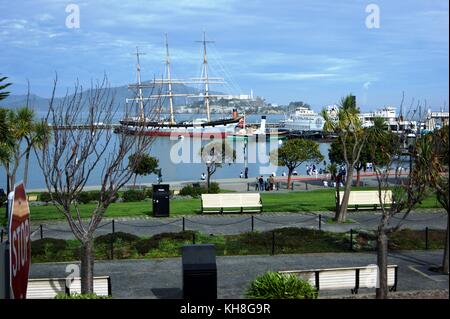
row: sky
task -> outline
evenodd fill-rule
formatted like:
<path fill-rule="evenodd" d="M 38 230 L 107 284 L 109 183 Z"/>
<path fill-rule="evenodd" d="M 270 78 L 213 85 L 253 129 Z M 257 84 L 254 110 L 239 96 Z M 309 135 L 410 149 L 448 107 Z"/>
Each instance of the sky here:
<path fill-rule="evenodd" d="M 183 79 L 199 76 L 201 67 L 201 44 L 197 42 L 206 31 L 206 39 L 216 41 L 207 46 L 211 75 L 225 77 L 228 86 L 214 86 L 214 90 L 237 94 L 249 94 L 250 90 L 274 104 L 286 104 L 292 101 L 305 101 L 318 111 L 325 105 L 338 103 L 342 97 L 350 93 L 355 94 L 362 111 L 389 105 L 399 106 L 404 91 L 406 104 L 413 100 L 436 110 L 449 105 L 449 5 L 447 0 L 375 1 L 295 0 L 148 0 L 142 1 L 88 0 L 26 0 L 20 1 L 0 0 L 0 74 L 10 78 L 12 95 L 25 93 L 29 80 L 32 93 L 45 97 L 50 96 L 54 77 L 58 73 L 58 92 L 62 93 L 77 80 L 86 87 L 106 74 L 112 86 L 125 85 L 134 81 L 136 76 L 134 53 L 137 48 L 146 54 L 141 57 L 142 78 L 146 80 L 161 76 L 164 70 L 165 49 L 164 34 L 168 35 L 171 57 L 173 77 Z M 79 7 L 79 28 L 69 28 L 75 25 L 73 5 Z M 379 20 L 372 19 L 378 11 Z"/>

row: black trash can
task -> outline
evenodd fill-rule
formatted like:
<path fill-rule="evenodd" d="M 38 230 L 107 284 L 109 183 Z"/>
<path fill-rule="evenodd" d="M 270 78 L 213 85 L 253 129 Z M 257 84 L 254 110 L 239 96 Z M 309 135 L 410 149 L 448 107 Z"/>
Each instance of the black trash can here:
<path fill-rule="evenodd" d="M 152 194 L 153 202 L 153 217 L 169 217 L 170 211 L 170 190 L 168 184 L 158 184 L 153 186 L 153 190 Z"/>
<path fill-rule="evenodd" d="M 217 271 L 215 246 L 211 244 L 200 244 L 198 245 L 186 245 L 182 247 L 183 297 L 185 299 L 210 299 L 208 300 L 217 299 Z"/>

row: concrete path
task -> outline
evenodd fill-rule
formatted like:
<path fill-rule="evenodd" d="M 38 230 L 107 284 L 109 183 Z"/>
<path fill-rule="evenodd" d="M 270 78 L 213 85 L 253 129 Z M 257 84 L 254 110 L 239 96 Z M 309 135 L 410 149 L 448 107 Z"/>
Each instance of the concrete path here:
<path fill-rule="evenodd" d="M 323 253 L 319 254 L 301 254 L 266 256 L 243 256 L 217 257 L 218 281 L 218 298 L 243 298 L 249 282 L 257 276 L 269 270 L 288 270 L 356 266 L 364 266 L 376 263 L 376 253 Z M 95 265 L 95 275 L 107 275 L 111 276 L 113 298 L 180 298 L 182 294 L 182 271 L 181 258 L 168 258 L 165 259 L 97 261 Z M 442 259 L 443 251 L 413 251 L 390 253 L 389 258 L 389 264 L 397 264 L 399 268 L 399 276 L 398 291 L 440 289 L 448 289 L 449 284 L 448 275 L 441 275 L 429 271 L 428 267 L 439 265 Z M 57 277 L 64 277 L 68 275 L 65 271 L 67 263 L 48 263 L 44 264 L 31 264 L 30 278 Z M 342 290 L 338 291 L 321 292 L 321 297 L 350 295 L 350 291 Z M 361 294 L 372 292 L 373 290 L 360 289 Z"/>
<path fill-rule="evenodd" d="M 349 213 L 349 219 L 353 223 L 340 224 L 330 223 L 334 214 L 328 212 L 303 214 L 299 213 L 281 213 L 255 214 L 253 218 L 253 231 L 265 231 L 285 227 L 319 228 L 319 215 L 323 216 L 320 229 L 333 232 L 346 232 L 352 229 L 375 229 L 381 217 L 380 213 L 370 211 L 366 212 L 359 212 Z M 184 218 L 185 230 L 194 230 L 209 234 L 236 234 L 252 231 L 252 215 L 189 215 Z M 178 232 L 183 230 L 183 221 L 182 217 L 172 218 L 118 218 L 114 220 L 114 227 L 116 232 L 120 231 L 135 234 L 139 236 L 150 236 L 164 232 Z M 446 229 L 447 221 L 447 214 L 442 210 L 435 210 L 431 212 L 412 212 L 406 220 L 402 222 L 403 228 L 420 229 L 427 227 L 431 229 Z M 44 222 L 41 230 L 43 237 L 74 239 L 66 221 Z M 105 219 L 96 233 L 97 236 L 112 232 L 112 219 Z M 31 238 L 35 240 L 41 237 L 40 224 L 33 224 Z M 400 221 L 398 217 L 391 221 L 396 224 Z"/>

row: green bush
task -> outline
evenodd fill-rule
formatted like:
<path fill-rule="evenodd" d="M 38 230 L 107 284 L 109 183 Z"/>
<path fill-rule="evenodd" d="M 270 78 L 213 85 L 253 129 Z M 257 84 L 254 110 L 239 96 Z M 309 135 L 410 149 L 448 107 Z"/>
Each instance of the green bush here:
<path fill-rule="evenodd" d="M 39 199 L 39 201 L 46 202 L 51 202 L 51 196 L 49 192 L 42 192 L 44 193 L 40 193 L 38 197 Z"/>
<path fill-rule="evenodd" d="M 66 249 L 67 248 L 67 244 L 65 240 L 61 239 L 49 238 L 42 238 L 44 239 L 39 239 L 31 242 L 31 250 L 33 254 L 40 255 L 44 255 L 49 253 L 51 254 L 55 254 Z"/>
<path fill-rule="evenodd" d="M 132 243 L 137 241 L 141 238 L 133 234 L 122 232 L 115 232 L 114 234 L 110 233 L 96 237 L 93 242 L 97 245 L 106 244 L 110 244 L 114 235 L 114 240 L 119 242 L 128 243 Z"/>
<path fill-rule="evenodd" d="M 247 298 L 260 299 L 317 299 L 318 293 L 316 289 L 308 282 L 293 275 L 287 275 L 269 271 L 253 280 L 247 290 L 246 295 Z"/>
<path fill-rule="evenodd" d="M 91 194 L 88 192 L 80 192 L 77 196 L 77 201 L 80 203 L 85 204 L 89 203 L 92 199 L 91 198 Z"/>
<path fill-rule="evenodd" d="M 214 182 L 212 182 L 211 184 L 210 182 L 210 186 L 209 190 L 205 187 L 195 187 L 192 185 L 187 185 L 185 186 L 181 189 L 179 194 L 182 196 L 188 196 L 197 197 L 201 195 L 201 194 L 212 193 L 210 194 L 215 194 L 220 192 L 220 188 L 218 183 Z"/>
<path fill-rule="evenodd" d="M 148 238 L 146 239 L 142 239 L 136 242 L 134 246 L 136 250 L 140 255 L 144 255 L 148 253 L 151 249 L 157 249 L 159 246 L 159 241 L 156 240 L 152 238 Z"/>
<path fill-rule="evenodd" d="M 113 297 L 109 296 L 99 296 L 94 293 L 86 294 L 80 294 L 76 293 L 69 295 L 62 293 L 60 293 L 56 295 L 54 299 L 110 299 Z"/>
<path fill-rule="evenodd" d="M 211 182 L 210 185 L 210 189 L 209 187 L 208 193 L 212 194 L 216 194 L 220 192 L 220 188 L 218 183 L 214 182 Z"/>
<path fill-rule="evenodd" d="M 128 190 L 123 193 L 123 198 L 124 202 L 132 202 L 141 201 L 145 199 L 146 197 L 146 193 L 145 191 L 137 190 Z"/>

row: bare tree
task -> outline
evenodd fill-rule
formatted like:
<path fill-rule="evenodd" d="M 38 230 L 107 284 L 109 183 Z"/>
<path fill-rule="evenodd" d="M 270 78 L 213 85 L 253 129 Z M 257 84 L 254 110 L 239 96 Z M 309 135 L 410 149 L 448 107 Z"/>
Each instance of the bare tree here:
<path fill-rule="evenodd" d="M 386 145 L 390 144 L 396 145 L 383 155 L 386 157 L 382 162 L 388 164 L 381 166 L 374 164 L 374 168 L 378 184 L 378 192 L 380 204 L 381 218 L 377 227 L 377 263 L 379 271 L 378 276 L 378 281 L 379 285 L 376 290 L 376 296 L 379 300 L 387 298 L 388 291 L 387 276 L 388 254 L 388 239 L 391 234 L 400 229 L 404 221 L 408 216 L 412 209 L 426 197 L 427 193 L 427 185 L 422 181 L 423 169 L 427 160 L 424 156 L 424 150 L 431 146 L 425 141 L 417 141 L 415 149 L 410 149 L 410 156 L 414 156 L 414 161 L 413 170 L 411 170 L 406 178 L 402 178 L 401 171 L 398 167 L 398 158 L 402 156 L 402 144 L 399 138 L 392 133 L 384 132 L 379 138 L 383 140 Z M 377 144 L 374 144 L 374 153 Z"/>
<path fill-rule="evenodd" d="M 90 90 L 84 92 L 82 86 L 76 83 L 73 94 L 68 93 L 61 99 L 55 99 L 55 92 L 57 85 L 57 77 L 55 80 L 46 121 L 53 128 L 52 140 L 45 141 L 40 150 L 35 150 L 36 155 L 44 176 L 46 185 L 53 202 L 59 213 L 64 215 L 74 235 L 81 243 L 81 287 L 82 293 L 93 293 L 93 281 L 94 259 L 93 242 L 94 234 L 100 223 L 108 207 L 114 200 L 118 191 L 130 180 L 133 174 L 134 164 L 127 161 L 130 154 L 141 155 L 149 151 L 153 139 L 146 134 L 146 122 L 154 120 L 155 108 L 158 104 L 158 100 L 144 99 L 141 94 L 135 100 L 139 100 L 139 123 L 131 136 L 126 130 L 112 131 L 111 127 L 118 110 L 106 76 L 103 80 L 91 85 Z M 100 186 L 100 195 L 97 203 L 86 220 L 82 219 L 77 199 L 80 193 L 89 181 Z M 102 170 L 98 176 L 93 170 Z M 99 129 L 98 125 L 105 125 L 105 129 Z M 143 102 L 152 101 L 151 105 Z M 142 119 L 142 112 L 146 114 Z"/>

